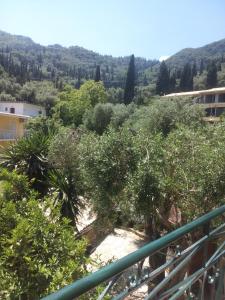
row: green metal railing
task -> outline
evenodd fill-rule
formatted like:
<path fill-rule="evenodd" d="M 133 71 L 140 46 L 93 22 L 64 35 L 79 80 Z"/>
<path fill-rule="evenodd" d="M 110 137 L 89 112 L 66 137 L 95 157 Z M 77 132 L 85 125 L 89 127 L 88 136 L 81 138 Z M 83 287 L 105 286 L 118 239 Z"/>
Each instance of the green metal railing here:
<path fill-rule="evenodd" d="M 179 299 L 180 295 L 185 295 L 189 299 L 224 299 L 224 280 L 225 266 L 221 266 L 221 262 L 225 254 L 225 244 L 224 240 L 225 232 L 225 225 L 224 223 L 211 231 L 209 231 L 209 225 L 211 221 L 225 213 L 225 204 L 222 207 L 218 208 L 195 220 L 142 247 L 138 250 L 106 266 L 86 277 L 79 280 L 42 299 L 45 300 L 71 300 L 91 291 L 94 288 L 104 283 L 106 286 L 103 292 L 97 299 L 103 299 L 105 295 L 110 294 L 112 299 L 116 300 L 123 299 L 145 284 L 148 284 L 148 292 L 144 299 Z M 164 249 L 169 247 L 172 243 L 184 237 L 184 236 L 201 227 L 207 228 L 207 230 L 199 240 L 184 250 L 180 248 L 175 252 L 174 257 L 166 259 L 164 264 L 154 270 L 150 268 L 143 267 L 145 259 Z M 180 282 L 176 282 L 171 287 L 171 282 L 181 270 L 185 268 L 196 255 L 199 251 L 203 251 L 205 259 L 203 264 L 193 273 L 189 275 L 187 271 Z M 134 276 L 129 276 L 126 284 L 122 290 L 110 292 L 117 283 L 123 280 L 122 278 L 131 267 Z M 206 248 L 207 243 L 212 240 L 216 240 L 217 248 L 209 258 L 205 255 L 208 250 Z M 168 273 L 160 283 L 154 286 L 150 284 L 158 275 L 166 272 L 172 266 L 172 271 Z M 209 294 L 206 295 L 207 284 L 211 284 L 210 293 L 211 298 L 207 298 Z M 199 286 L 197 294 L 192 292 L 194 284 Z"/>

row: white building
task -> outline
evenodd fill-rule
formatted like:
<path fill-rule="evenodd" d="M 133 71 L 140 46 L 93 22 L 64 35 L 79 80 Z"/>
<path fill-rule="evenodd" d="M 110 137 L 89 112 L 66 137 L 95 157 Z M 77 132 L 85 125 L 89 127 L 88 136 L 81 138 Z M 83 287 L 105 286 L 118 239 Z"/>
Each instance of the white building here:
<path fill-rule="evenodd" d="M 46 116 L 46 112 L 43 106 L 36 105 L 23 102 L 0 102 L 0 112 L 8 113 L 25 116 L 31 117 L 42 116 Z"/>
<path fill-rule="evenodd" d="M 6 147 L 9 144 L 24 136 L 25 132 L 25 127 L 27 120 L 33 117 L 46 116 L 46 112 L 44 108 L 40 106 L 22 102 L 0 102 L 0 146 Z"/>
<path fill-rule="evenodd" d="M 225 87 L 221 87 L 217 88 L 214 88 L 206 90 L 195 91 L 185 92 L 176 93 L 168 94 L 162 97 L 184 97 L 184 96 L 193 98 L 195 103 L 197 103 L 202 104 L 205 108 L 206 114 L 206 118 L 205 116 L 204 120 L 209 121 L 219 121 L 220 119 L 220 115 L 225 113 Z"/>

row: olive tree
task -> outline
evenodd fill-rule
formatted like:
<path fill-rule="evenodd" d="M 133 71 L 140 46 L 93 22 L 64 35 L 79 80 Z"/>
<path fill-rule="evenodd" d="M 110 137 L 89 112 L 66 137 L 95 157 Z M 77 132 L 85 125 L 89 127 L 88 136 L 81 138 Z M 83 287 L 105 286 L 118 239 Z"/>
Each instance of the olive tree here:
<path fill-rule="evenodd" d="M 128 173 L 133 171 L 136 166 L 136 162 L 137 154 L 133 145 L 133 133 L 125 128 L 117 131 L 111 128 L 108 133 L 103 133 L 102 137 L 92 133 L 88 133 L 82 137 L 79 145 L 80 165 L 82 174 L 83 182 L 86 188 L 87 195 L 92 199 L 95 209 L 100 217 L 107 219 L 113 218 L 115 212 L 120 209 L 120 198 L 122 197 L 123 191 L 127 181 Z"/>
<path fill-rule="evenodd" d="M 49 148 L 48 158 L 49 164 L 51 168 L 48 174 L 49 185 L 51 186 L 50 194 L 54 199 L 54 203 L 61 205 L 61 212 L 62 216 L 69 218 L 74 226 L 76 226 L 76 221 L 82 204 L 79 197 L 79 193 L 81 185 L 80 182 L 78 154 L 79 132 L 68 128 L 61 128 L 58 133 L 54 137 L 51 142 Z"/>

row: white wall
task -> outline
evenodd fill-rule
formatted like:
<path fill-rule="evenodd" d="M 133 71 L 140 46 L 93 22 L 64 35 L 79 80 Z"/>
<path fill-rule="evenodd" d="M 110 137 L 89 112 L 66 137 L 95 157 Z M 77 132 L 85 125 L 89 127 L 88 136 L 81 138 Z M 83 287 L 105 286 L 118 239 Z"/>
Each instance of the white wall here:
<path fill-rule="evenodd" d="M 26 103 L 8 102 L 0 102 L 0 112 L 10 113 L 10 108 L 15 108 L 15 114 L 17 114 L 29 116 L 33 117 L 40 116 L 45 116 L 46 114 L 45 110 L 43 107 L 36 105 Z"/>
<path fill-rule="evenodd" d="M 23 115 L 23 103 L 9 102 L 0 102 L 0 110 L 1 112 L 10 113 L 10 108 L 15 108 L 15 114 L 19 114 Z"/>
<path fill-rule="evenodd" d="M 25 103 L 23 105 L 23 114 L 29 116 L 33 117 L 38 116 L 45 116 L 46 114 L 45 109 L 43 107 L 31 104 Z"/>

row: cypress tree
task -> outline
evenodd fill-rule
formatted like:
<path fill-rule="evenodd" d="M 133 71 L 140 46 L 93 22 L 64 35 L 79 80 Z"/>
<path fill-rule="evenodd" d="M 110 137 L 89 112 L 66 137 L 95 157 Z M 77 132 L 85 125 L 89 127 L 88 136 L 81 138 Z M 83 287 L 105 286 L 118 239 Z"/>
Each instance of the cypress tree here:
<path fill-rule="evenodd" d="M 203 73 L 204 69 L 204 64 L 202 59 L 201 58 L 199 70 L 200 75 Z"/>
<path fill-rule="evenodd" d="M 217 86 L 217 70 L 216 66 L 214 62 L 211 62 L 208 67 L 207 74 L 206 84 L 207 88 L 212 88 Z"/>
<path fill-rule="evenodd" d="M 101 79 L 100 71 L 100 67 L 98 64 L 96 68 L 95 78 L 95 82 L 99 82 Z"/>
<path fill-rule="evenodd" d="M 193 90 L 193 75 L 191 67 L 189 63 L 186 63 L 184 67 L 182 73 L 181 72 L 180 87 L 181 91 L 188 91 Z"/>
<path fill-rule="evenodd" d="M 176 78 L 179 79 L 181 78 L 181 73 L 182 73 L 181 69 L 177 69 L 175 75 L 176 73 Z"/>
<path fill-rule="evenodd" d="M 192 75 L 195 76 L 197 75 L 197 67 L 195 61 L 192 67 Z"/>
<path fill-rule="evenodd" d="M 156 87 L 156 94 L 162 95 L 168 93 L 170 89 L 170 78 L 168 69 L 166 64 L 163 60 L 161 64 L 160 63 L 160 68 L 157 80 Z"/>
<path fill-rule="evenodd" d="M 134 97 L 135 79 L 135 60 L 134 55 L 131 55 L 131 56 L 130 60 L 127 74 L 125 87 L 124 94 L 124 102 L 126 105 L 132 102 L 132 101 Z"/>

